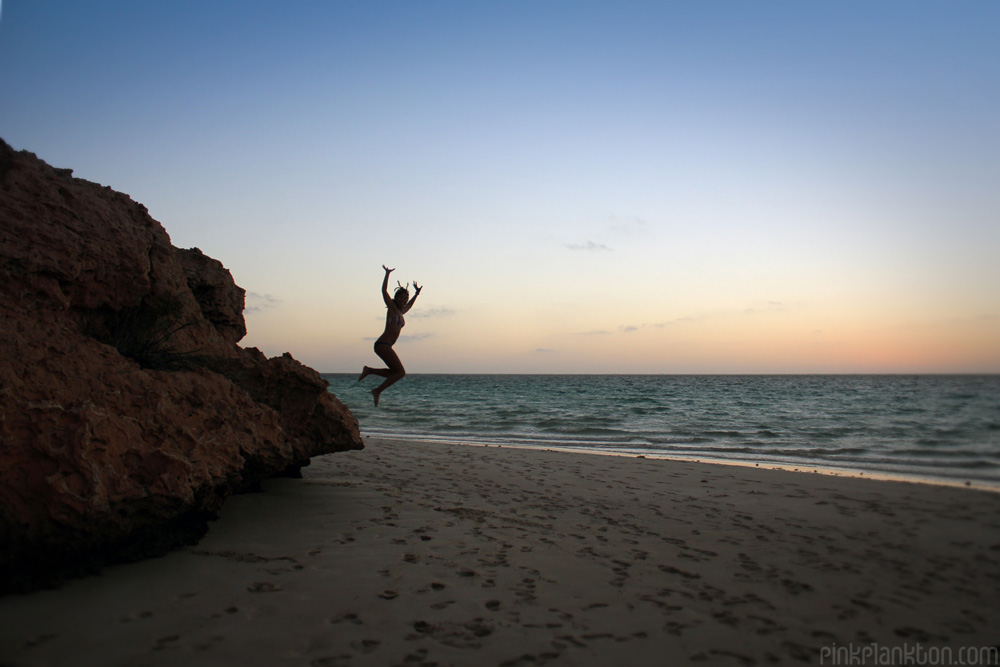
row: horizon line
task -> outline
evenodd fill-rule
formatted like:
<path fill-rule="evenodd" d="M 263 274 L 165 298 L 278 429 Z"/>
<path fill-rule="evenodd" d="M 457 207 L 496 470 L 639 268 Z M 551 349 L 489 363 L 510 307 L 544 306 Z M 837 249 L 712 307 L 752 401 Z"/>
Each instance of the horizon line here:
<path fill-rule="evenodd" d="M 641 376 L 660 377 L 701 376 L 1000 376 L 1000 371 L 943 371 L 857 372 L 688 372 L 668 373 L 612 372 L 470 372 L 415 372 L 407 371 L 407 376 L 456 375 L 499 375 L 522 376 Z M 317 371 L 321 375 L 358 375 L 358 371 Z"/>

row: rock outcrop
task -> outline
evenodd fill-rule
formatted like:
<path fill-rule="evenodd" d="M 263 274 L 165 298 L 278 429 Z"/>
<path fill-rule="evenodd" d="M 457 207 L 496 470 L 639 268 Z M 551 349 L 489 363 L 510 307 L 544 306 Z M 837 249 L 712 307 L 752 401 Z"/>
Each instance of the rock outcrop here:
<path fill-rule="evenodd" d="M 105 563 L 149 556 L 199 538 L 227 495 L 253 488 L 270 475 L 295 473 L 313 456 L 363 447 L 356 419 L 328 390 L 326 381 L 288 355 L 269 359 L 256 349 L 237 346 L 246 332 L 243 316 L 244 294 L 221 263 L 195 250 L 174 249 L 164 228 L 130 197 L 48 166 L 29 152 L 17 152 L 0 139 L 0 594 L 53 583 L 64 577 L 93 570 Z"/>

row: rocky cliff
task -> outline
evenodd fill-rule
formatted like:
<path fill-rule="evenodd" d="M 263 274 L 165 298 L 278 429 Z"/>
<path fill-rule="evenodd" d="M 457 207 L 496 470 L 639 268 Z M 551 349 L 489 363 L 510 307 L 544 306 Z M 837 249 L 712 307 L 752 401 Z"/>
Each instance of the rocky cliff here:
<path fill-rule="evenodd" d="M 244 294 L 221 263 L 196 250 L 175 249 L 163 227 L 128 196 L 51 167 L 27 152 L 17 152 L 0 139 L 0 593 L 42 585 L 113 562 L 153 555 L 200 537 L 227 495 L 252 488 L 271 475 L 296 473 L 313 456 L 363 447 L 356 420 L 317 373 L 287 355 L 269 359 L 257 350 L 236 345 L 246 332 L 243 316 Z"/>

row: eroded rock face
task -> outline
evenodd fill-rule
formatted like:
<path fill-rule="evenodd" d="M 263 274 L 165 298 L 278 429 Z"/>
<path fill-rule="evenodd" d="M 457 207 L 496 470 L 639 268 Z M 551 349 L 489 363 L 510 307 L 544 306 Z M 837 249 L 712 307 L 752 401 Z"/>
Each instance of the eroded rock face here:
<path fill-rule="evenodd" d="M 197 248 L 176 250 L 176 254 L 184 270 L 190 288 L 204 315 L 226 339 L 234 343 L 238 342 L 247 334 L 243 313 L 245 305 L 245 291 L 234 284 L 231 274 L 219 261 L 205 255 Z"/>
<path fill-rule="evenodd" d="M 16 152 L 0 139 L 0 592 L 22 590 L 113 561 L 147 556 L 198 538 L 227 495 L 256 486 L 265 477 L 296 471 L 313 456 L 363 447 L 356 420 L 317 373 L 287 355 L 268 359 L 256 349 L 242 349 L 236 344 L 247 332 L 242 314 L 244 294 L 221 263 L 196 250 L 176 250 L 162 226 L 140 204 L 109 188 L 72 177 L 70 170 L 54 169 L 27 152 Z"/>

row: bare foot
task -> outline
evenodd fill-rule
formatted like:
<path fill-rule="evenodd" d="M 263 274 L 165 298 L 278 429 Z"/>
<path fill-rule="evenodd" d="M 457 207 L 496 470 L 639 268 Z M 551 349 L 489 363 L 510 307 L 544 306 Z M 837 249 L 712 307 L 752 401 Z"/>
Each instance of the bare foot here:
<path fill-rule="evenodd" d="M 369 375 L 371 373 L 372 369 L 368 366 L 364 366 L 361 374 L 358 379 L 359 382 Z"/>
<path fill-rule="evenodd" d="M 376 407 L 378 406 L 379 402 L 380 394 L 377 389 L 371 392 L 374 398 L 374 403 Z"/>

